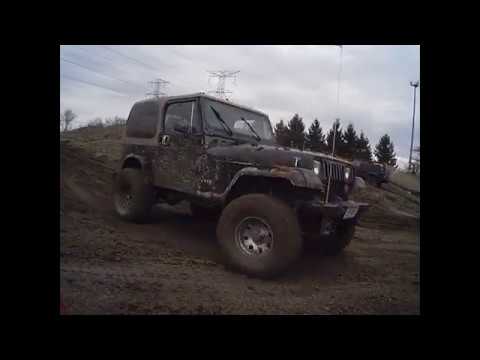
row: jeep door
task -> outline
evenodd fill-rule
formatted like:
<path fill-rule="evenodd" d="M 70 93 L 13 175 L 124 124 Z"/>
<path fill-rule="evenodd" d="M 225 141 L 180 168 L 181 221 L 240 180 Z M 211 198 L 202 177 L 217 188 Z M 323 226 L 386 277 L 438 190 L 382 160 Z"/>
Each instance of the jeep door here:
<path fill-rule="evenodd" d="M 168 101 L 161 116 L 162 122 L 161 130 L 158 139 L 159 143 L 156 157 L 154 163 L 154 181 L 156 186 L 175 190 L 186 193 L 195 193 L 198 183 L 197 177 L 195 173 L 195 162 L 204 152 L 200 113 L 197 99 L 185 99 Z"/>

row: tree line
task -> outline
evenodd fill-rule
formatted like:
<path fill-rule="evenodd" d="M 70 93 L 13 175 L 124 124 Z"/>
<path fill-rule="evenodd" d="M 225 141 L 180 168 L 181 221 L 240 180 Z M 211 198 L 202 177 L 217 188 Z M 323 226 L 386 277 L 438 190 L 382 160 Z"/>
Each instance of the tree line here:
<path fill-rule="evenodd" d="M 104 127 L 120 125 L 126 125 L 126 119 L 121 117 L 116 116 L 112 118 L 107 118 L 103 119 L 100 117 L 95 118 L 87 122 L 87 124 L 83 127 Z M 68 109 L 61 113 L 60 114 L 60 132 L 66 132 L 72 130 L 73 121 L 76 119 L 77 116 L 72 110 Z"/>
<path fill-rule="evenodd" d="M 335 155 L 350 160 L 359 160 L 372 161 L 374 154 L 377 161 L 383 163 L 393 166 L 396 166 L 396 155 L 394 151 L 394 145 L 387 133 L 381 137 L 372 154 L 371 146 L 368 138 L 362 130 L 359 136 L 351 123 L 343 131 L 339 119 L 336 120 L 329 131 L 325 134 L 317 118 L 305 132 L 305 125 L 302 118 L 296 113 L 286 125 L 283 120 L 276 124 L 274 130 L 277 143 L 281 145 L 300 149 L 326 153 L 332 153 L 334 133 L 336 132 L 335 149 Z"/>

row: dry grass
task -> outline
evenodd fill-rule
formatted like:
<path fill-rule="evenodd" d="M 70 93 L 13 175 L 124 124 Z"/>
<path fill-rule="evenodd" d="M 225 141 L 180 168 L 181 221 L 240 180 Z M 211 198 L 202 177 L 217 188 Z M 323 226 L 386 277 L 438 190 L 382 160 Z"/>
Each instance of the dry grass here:
<path fill-rule="evenodd" d="M 391 182 L 403 188 L 407 189 L 411 191 L 420 192 L 420 176 L 405 172 L 406 171 L 397 171 L 392 174 L 392 175 L 390 179 Z"/>

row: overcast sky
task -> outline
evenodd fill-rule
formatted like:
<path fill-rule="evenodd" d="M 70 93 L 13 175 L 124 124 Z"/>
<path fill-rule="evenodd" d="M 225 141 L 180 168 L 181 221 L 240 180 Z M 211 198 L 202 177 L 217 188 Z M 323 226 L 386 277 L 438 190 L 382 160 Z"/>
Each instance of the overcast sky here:
<path fill-rule="evenodd" d="M 109 117 L 120 116 L 126 118 L 133 103 L 144 98 L 151 89 L 148 82 L 156 78 L 161 78 L 170 82 L 166 89 L 168 96 L 195 92 L 215 90 L 217 80 L 209 78 L 207 70 L 240 70 L 235 83 L 228 79 L 225 87 L 233 92 L 229 97 L 232 101 L 258 109 L 268 114 L 273 125 L 282 119 L 286 122 L 297 112 L 308 127 L 316 117 L 324 130 L 329 130 L 338 110 L 343 128 L 352 122 L 357 132 L 364 131 L 373 147 L 384 133 L 388 133 L 392 139 L 401 163 L 408 159 L 410 145 L 413 99 L 413 90 L 408 81 L 420 79 L 420 46 L 344 46 L 340 93 L 340 105 L 337 111 L 337 91 L 340 50 L 338 46 L 146 46 L 88 46 L 66 45 L 61 47 L 60 111 L 70 108 L 77 114 L 76 127 L 96 117 Z M 420 91 L 417 91 L 414 146 L 419 144 L 420 104 Z"/>

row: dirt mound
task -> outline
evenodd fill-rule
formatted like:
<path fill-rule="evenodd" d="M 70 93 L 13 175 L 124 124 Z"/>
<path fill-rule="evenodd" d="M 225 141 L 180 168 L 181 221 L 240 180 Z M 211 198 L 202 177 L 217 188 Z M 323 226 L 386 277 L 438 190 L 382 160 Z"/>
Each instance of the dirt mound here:
<path fill-rule="evenodd" d="M 119 126 L 102 127 L 89 127 L 81 128 L 62 134 L 62 140 L 67 141 L 73 146 L 82 150 L 91 158 L 95 159 L 113 169 L 121 155 L 121 151 L 122 137 L 125 127 L 118 125 Z"/>
<path fill-rule="evenodd" d="M 253 279 L 226 270 L 223 266 L 215 235 L 215 222 L 196 219 L 191 216 L 185 203 L 175 207 L 161 205 L 153 209 L 151 223 L 141 225 L 122 222 L 113 213 L 110 194 L 113 169 L 121 151 L 121 127 L 78 129 L 62 136 L 61 148 L 61 287 L 67 314 L 335 314 L 407 314 L 418 313 L 418 230 L 406 220 L 414 211 L 396 195 L 381 189 L 368 188 L 357 196 L 374 204 L 366 222 L 357 228 L 355 239 L 342 256 L 330 258 L 307 252 L 300 262 L 286 275 L 273 281 Z M 398 221 L 395 226 L 384 226 L 388 222 Z"/>
<path fill-rule="evenodd" d="M 360 224 L 366 227 L 379 228 L 414 228 L 418 226 L 419 222 L 419 205 L 416 199 L 412 199 L 410 195 L 406 192 L 392 192 L 388 187 L 383 185 L 382 188 L 366 185 L 366 187 L 358 190 L 353 194 L 352 199 L 358 201 L 370 204 L 368 211 L 361 218 Z"/>

